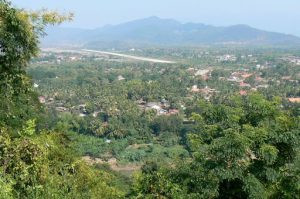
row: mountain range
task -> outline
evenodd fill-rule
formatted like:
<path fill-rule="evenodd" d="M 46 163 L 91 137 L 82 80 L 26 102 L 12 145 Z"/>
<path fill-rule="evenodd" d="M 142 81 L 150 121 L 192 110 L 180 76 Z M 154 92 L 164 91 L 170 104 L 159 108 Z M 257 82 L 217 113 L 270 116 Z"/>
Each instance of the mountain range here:
<path fill-rule="evenodd" d="M 300 38 L 296 36 L 261 30 L 245 25 L 236 25 L 224 27 L 220 27 L 198 23 L 181 23 L 172 19 L 163 19 L 156 17 L 151 17 L 142 19 L 116 25 L 109 25 L 99 28 L 90 30 L 84 29 L 71 28 L 55 27 L 47 29 L 48 36 L 43 39 L 42 44 L 46 46 L 71 45 L 101 48 L 101 47 L 122 46 L 152 45 L 179 46 L 184 46 L 213 45 L 225 44 L 238 45 L 291 45 L 296 46 L 300 45 Z"/>

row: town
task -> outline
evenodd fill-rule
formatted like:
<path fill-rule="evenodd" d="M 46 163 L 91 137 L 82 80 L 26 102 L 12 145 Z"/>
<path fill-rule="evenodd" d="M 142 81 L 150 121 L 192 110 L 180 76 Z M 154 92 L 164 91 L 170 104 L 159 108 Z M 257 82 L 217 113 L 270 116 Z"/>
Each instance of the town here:
<path fill-rule="evenodd" d="M 144 79 L 148 76 L 155 74 L 161 76 L 168 72 L 182 87 L 178 90 L 183 90 L 181 94 L 157 91 L 157 93 L 162 93 L 151 101 L 148 97 L 141 94 L 132 101 L 142 112 L 149 110 L 154 110 L 157 115 L 175 115 L 180 113 L 186 117 L 185 112 L 188 100 L 197 99 L 197 96 L 202 96 L 206 101 L 229 92 L 232 93 L 236 92 L 240 95 L 247 95 L 247 93 L 259 91 L 266 91 L 275 87 L 285 87 L 289 85 L 293 86 L 294 90 L 289 92 L 283 89 L 281 93 L 282 97 L 287 101 L 293 103 L 300 101 L 299 92 L 299 81 L 300 77 L 299 66 L 299 58 L 285 54 L 278 58 L 277 57 L 270 61 L 263 60 L 264 53 L 254 55 L 252 54 L 239 55 L 232 54 L 218 55 L 223 53 L 211 49 L 203 51 L 197 49 L 183 61 L 178 51 L 172 52 L 167 51 L 165 57 L 178 61 L 178 64 L 159 65 L 154 63 L 138 62 L 129 59 L 77 50 L 49 50 L 45 49 L 38 59 L 33 60 L 33 65 L 31 69 L 33 76 L 40 68 L 47 67 L 52 65 L 53 70 L 43 71 L 46 76 L 35 79 L 34 87 L 45 94 L 39 97 L 40 102 L 50 108 L 54 108 L 58 112 L 68 112 L 83 117 L 90 115 L 96 118 L 100 112 L 106 112 L 100 107 L 96 108 L 90 103 L 95 103 L 88 94 L 87 94 L 76 100 L 82 103 L 75 104 L 71 98 L 79 97 L 75 90 L 66 90 L 60 87 L 56 88 L 52 86 L 61 79 L 66 79 L 64 74 L 69 73 L 62 70 L 62 66 L 68 65 L 67 70 L 73 70 L 72 65 L 82 65 L 83 68 L 85 64 L 99 65 L 97 71 L 104 71 L 99 76 L 105 75 L 107 79 L 107 84 L 109 87 L 114 86 L 126 85 L 138 78 Z M 283 63 L 291 65 L 291 69 L 282 72 L 286 73 L 279 77 L 272 75 L 272 71 L 278 70 Z M 188 64 L 185 63 L 194 62 L 195 51 L 201 52 L 195 57 L 207 56 L 207 62 Z M 156 79 L 148 78 L 147 82 L 139 82 L 147 85 L 160 84 L 160 78 Z M 146 48 L 145 50 L 138 50 L 139 54 L 145 56 L 152 53 Z M 116 67 L 108 66 L 101 66 L 114 61 Z M 127 75 L 132 71 L 139 72 L 146 75 L 135 74 Z M 137 52 L 129 49 L 121 53 L 128 53 Z M 94 107 L 95 109 L 87 111 L 86 106 Z M 170 101 L 177 105 L 171 107 Z M 182 74 L 178 75 L 176 70 L 179 70 Z M 175 96 L 178 101 L 172 100 Z M 52 87 L 50 93 L 48 86 Z M 120 111 L 117 107 L 114 111 Z M 167 95 L 170 99 L 166 99 Z"/>

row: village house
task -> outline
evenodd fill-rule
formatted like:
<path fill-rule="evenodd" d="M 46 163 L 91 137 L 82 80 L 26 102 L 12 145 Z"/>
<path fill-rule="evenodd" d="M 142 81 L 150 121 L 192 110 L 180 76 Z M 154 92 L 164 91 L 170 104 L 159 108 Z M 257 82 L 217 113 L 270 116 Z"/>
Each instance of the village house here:
<path fill-rule="evenodd" d="M 252 73 L 243 73 L 242 72 L 241 77 L 245 79 L 250 77 L 254 74 Z"/>
<path fill-rule="evenodd" d="M 140 106 L 144 106 L 144 110 L 155 110 L 157 113 L 157 115 L 166 115 L 175 114 L 175 109 L 171 109 L 171 113 L 170 110 L 168 111 L 169 106 L 168 101 L 164 100 L 163 99 L 161 103 L 157 102 L 149 102 L 144 105 L 140 105 Z"/>
<path fill-rule="evenodd" d="M 227 81 L 232 82 L 241 82 L 242 81 L 239 77 L 235 76 L 230 76 L 227 80 Z"/>
<path fill-rule="evenodd" d="M 284 80 L 291 80 L 292 77 L 290 76 L 282 76 L 281 79 Z"/>
<path fill-rule="evenodd" d="M 161 107 L 164 108 L 169 108 L 170 107 L 170 103 L 165 99 L 162 99 L 161 102 Z"/>
<path fill-rule="evenodd" d="M 210 87 L 206 86 L 205 88 L 199 89 L 197 85 L 193 85 L 195 86 L 192 86 L 191 90 L 189 91 L 195 93 L 199 93 L 205 96 L 205 99 L 209 99 L 213 93 L 219 92 L 215 90 L 217 89 L 208 88 Z"/>
<path fill-rule="evenodd" d="M 209 88 L 207 85 L 206 87 L 202 89 L 201 88 L 199 92 L 203 94 L 208 95 L 216 92 L 216 89 Z"/>
<path fill-rule="evenodd" d="M 105 139 L 105 143 L 110 144 L 112 141 L 109 139 Z"/>
<path fill-rule="evenodd" d="M 179 114 L 180 111 L 177 109 L 171 109 L 168 111 L 168 115 L 175 115 Z"/>
<path fill-rule="evenodd" d="M 98 117 L 98 116 L 100 112 L 101 111 L 96 111 L 91 115 L 95 118 Z"/>
<path fill-rule="evenodd" d="M 77 110 L 81 113 L 82 113 L 86 114 L 87 112 L 86 108 L 86 104 L 80 104 L 79 106 L 78 104 L 78 109 Z"/>
<path fill-rule="evenodd" d="M 203 76 L 207 75 L 210 71 L 211 70 L 205 69 L 200 69 L 196 71 L 195 76 Z"/>
<path fill-rule="evenodd" d="M 38 99 L 41 104 L 47 103 L 46 102 L 46 97 L 44 96 L 39 96 Z"/>
<path fill-rule="evenodd" d="M 190 91 L 194 93 L 196 93 L 200 91 L 200 90 L 197 85 L 193 85 Z"/>
<path fill-rule="evenodd" d="M 167 115 L 168 111 L 164 109 L 160 109 L 158 113 L 158 115 Z"/>
<path fill-rule="evenodd" d="M 257 70 L 261 70 L 265 69 L 270 68 L 269 63 L 266 63 L 266 65 L 257 64 L 256 67 Z"/>
<path fill-rule="evenodd" d="M 300 97 L 296 97 L 298 98 L 288 98 L 288 101 L 292 103 L 300 103 Z"/>
<path fill-rule="evenodd" d="M 238 72 L 233 72 L 233 74 L 232 72 L 230 76 L 227 80 L 227 81 L 234 82 L 241 82 L 242 80 L 240 76 L 240 73 Z"/>
<path fill-rule="evenodd" d="M 242 87 L 249 87 L 250 89 L 251 85 L 250 84 L 242 82 L 240 82 L 239 86 Z"/>
<path fill-rule="evenodd" d="M 88 114 L 81 113 L 80 112 L 79 117 L 86 117 L 87 115 Z"/>
<path fill-rule="evenodd" d="M 206 69 L 202 70 L 199 70 L 195 73 L 195 77 L 201 77 L 201 79 L 206 80 L 208 80 L 211 76 L 211 72 L 213 71 Z"/>
<path fill-rule="evenodd" d="M 56 107 L 60 107 L 64 106 L 65 102 L 66 101 L 57 101 L 55 105 Z"/>
<path fill-rule="evenodd" d="M 120 75 L 117 77 L 118 81 L 122 81 L 126 79 L 121 75 Z"/>
<path fill-rule="evenodd" d="M 57 112 L 65 112 L 69 110 L 65 107 L 57 107 L 55 108 Z"/>
<path fill-rule="evenodd" d="M 74 61 L 82 60 L 83 58 L 84 57 L 80 54 L 76 54 L 78 53 L 70 55 L 67 57 L 69 61 L 73 62 Z"/>
<path fill-rule="evenodd" d="M 244 90 L 240 90 L 239 93 L 241 96 L 244 96 L 248 94 L 248 92 Z"/>
<path fill-rule="evenodd" d="M 226 80 L 232 82 L 236 82 L 240 83 L 244 81 L 246 79 L 254 75 L 255 74 L 246 72 L 246 70 L 242 71 L 236 72 L 231 73 L 230 77 Z"/>
<path fill-rule="evenodd" d="M 267 84 L 264 84 L 256 86 L 257 90 L 259 88 L 264 88 L 265 89 L 269 87 L 269 85 Z"/>
<path fill-rule="evenodd" d="M 255 82 L 260 82 L 267 81 L 265 79 L 257 75 L 255 78 Z"/>
<path fill-rule="evenodd" d="M 158 102 L 148 102 L 145 106 L 145 110 L 149 110 L 153 109 L 157 111 L 158 112 L 162 109 L 161 106 L 162 105 Z"/>
<path fill-rule="evenodd" d="M 229 61 L 233 62 L 237 61 L 237 57 L 235 55 L 231 55 L 228 54 L 220 56 L 217 57 L 217 61 L 221 62 L 225 62 Z"/>
<path fill-rule="evenodd" d="M 207 85 L 205 88 L 200 89 L 196 86 L 198 85 L 194 85 L 191 90 L 191 92 L 195 93 L 199 93 L 203 95 L 204 99 L 208 100 L 209 101 L 213 94 L 219 92 L 217 91 L 216 90 L 216 89 L 209 88 Z"/>
<path fill-rule="evenodd" d="M 289 56 L 281 58 L 281 60 L 287 61 L 293 64 L 300 65 L 300 57 L 292 56 Z"/>

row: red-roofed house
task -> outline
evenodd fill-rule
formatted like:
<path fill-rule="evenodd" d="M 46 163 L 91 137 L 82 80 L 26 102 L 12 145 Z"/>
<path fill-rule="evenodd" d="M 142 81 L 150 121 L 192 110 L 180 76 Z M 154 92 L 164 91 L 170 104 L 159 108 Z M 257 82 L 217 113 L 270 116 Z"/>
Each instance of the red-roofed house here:
<path fill-rule="evenodd" d="M 300 97 L 296 98 L 288 98 L 288 101 L 294 103 L 300 103 Z"/>
<path fill-rule="evenodd" d="M 240 82 L 240 85 L 238 86 L 243 87 L 251 87 L 251 85 L 243 82 Z"/>
<path fill-rule="evenodd" d="M 247 95 L 247 91 L 243 90 L 241 90 L 240 89 L 239 94 L 243 96 Z"/>
<path fill-rule="evenodd" d="M 250 77 L 254 74 L 250 73 L 245 73 L 240 76 L 243 77 L 245 79 Z"/>

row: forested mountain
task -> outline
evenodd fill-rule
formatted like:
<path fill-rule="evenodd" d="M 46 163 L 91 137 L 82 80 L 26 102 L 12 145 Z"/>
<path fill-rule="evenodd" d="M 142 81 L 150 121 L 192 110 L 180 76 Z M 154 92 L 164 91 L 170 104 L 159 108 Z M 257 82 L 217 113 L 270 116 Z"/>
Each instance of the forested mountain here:
<path fill-rule="evenodd" d="M 110 25 L 91 30 L 68 28 L 53 28 L 48 30 L 48 37 L 42 42 L 46 45 L 47 44 L 59 43 L 65 45 L 78 44 L 96 47 L 118 45 L 143 45 L 147 44 L 166 45 L 191 45 L 193 46 L 209 44 L 228 44 L 251 45 L 300 45 L 300 38 L 290 35 L 259 30 L 246 25 L 237 25 L 225 27 L 219 27 L 196 23 L 187 23 L 183 24 L 171 19 L 163 19 L 156 17 L 151 17 L 116 25 Z"/>

